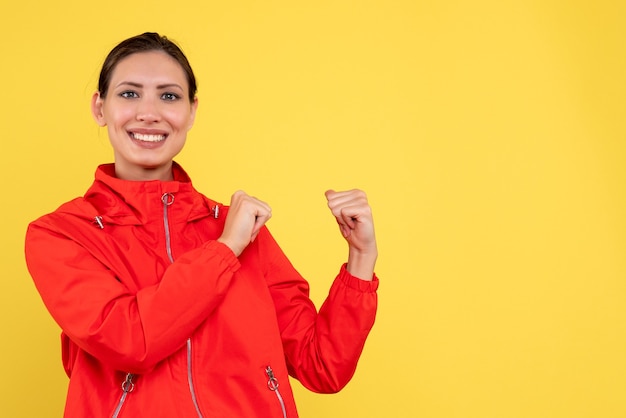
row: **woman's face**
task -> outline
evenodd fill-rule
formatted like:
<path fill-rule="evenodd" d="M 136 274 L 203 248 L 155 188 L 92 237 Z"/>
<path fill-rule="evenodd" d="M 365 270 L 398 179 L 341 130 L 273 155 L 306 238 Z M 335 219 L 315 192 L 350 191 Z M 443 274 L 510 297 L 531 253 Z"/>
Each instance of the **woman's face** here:
<path fill-rule="evenodd" d="M 113 70 L 106 98 L 101 97 L 99 93 L 95 93 L 92 99 L 92 114 L 100 126 L 107 126 L 109 138 L 114 151 L 116 177 L 127 180 L 171 180 L 172 176 L 171 168 L 172 160 L 181 150 L 185 144 L 187 132 L 192 128 L 197 107 L 197 98 L 190 101 L 187 78 L 180 64 L 166 53 L 159 51 L 134 53 L 121 60 Z"/>

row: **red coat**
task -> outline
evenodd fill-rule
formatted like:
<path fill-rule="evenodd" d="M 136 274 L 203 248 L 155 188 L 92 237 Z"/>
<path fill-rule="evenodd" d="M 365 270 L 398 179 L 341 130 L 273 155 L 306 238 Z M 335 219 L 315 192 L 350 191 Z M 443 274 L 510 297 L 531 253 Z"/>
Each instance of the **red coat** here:
<path fill-rule="evenodd" d="M 238 259 L 227 246 L 217 241 L 223 229 L 227 208 L 204 197 L 194 189 L 186 173 L 175 164 L 173 181 L 132 182 L 114 178 L 114 165 L 103 165 L 96 171 L 96 179 L 84 197 L 73 200 L 30 224 L 26 238 L 26 260 L 31 274 L 47 308 L 62 329 L 63 364 L 70 378 L 65 417 L 290 417 L 298 416 L 287 375 L 297 378 L 307 389 L 328 394 L 340 390 L 351 378 L 376 313 L 378 279 L 369 282 L 353 277 L 342 267 L 319 314 L 309 298 L 309 286 L 290 263 L 265 227 Z"/>

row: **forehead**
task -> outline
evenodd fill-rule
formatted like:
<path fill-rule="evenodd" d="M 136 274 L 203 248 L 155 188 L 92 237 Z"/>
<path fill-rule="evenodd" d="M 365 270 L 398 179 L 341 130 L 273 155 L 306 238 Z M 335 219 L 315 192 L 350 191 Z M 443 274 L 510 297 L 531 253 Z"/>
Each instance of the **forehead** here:
<path fill-rule="evenodd" d="M 147 51 L 134 53 L 124 58 L 118 62 L 113 71 L 111 77 L 112 85 L 126 81 L 140 81 L 144 83 L 152 81 L 159 83 L 165 81 L 170 81 L 179 83 L 182 87 L 187 87 L 187 81 L 185 73 L 181 65 L 173 57 L 162 51 Z"/>

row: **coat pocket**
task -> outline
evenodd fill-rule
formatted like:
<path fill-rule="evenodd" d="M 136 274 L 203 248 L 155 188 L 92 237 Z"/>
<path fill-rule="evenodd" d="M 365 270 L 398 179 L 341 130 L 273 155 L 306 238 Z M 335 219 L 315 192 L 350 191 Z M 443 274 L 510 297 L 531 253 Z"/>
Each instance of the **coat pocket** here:
<path fill-rule="evenodd" d="M 280 405 L 282 410 L 282 414 L 283 418 L 287 418 L 285 403 L 283 398 L 279 390 L 279 384 L 278 380 L 275 376 L 272 369 L 269 365 L 265 368 L 265 372 L 268 378 L 267 385 L 268 389 L 274 392 Z"/>

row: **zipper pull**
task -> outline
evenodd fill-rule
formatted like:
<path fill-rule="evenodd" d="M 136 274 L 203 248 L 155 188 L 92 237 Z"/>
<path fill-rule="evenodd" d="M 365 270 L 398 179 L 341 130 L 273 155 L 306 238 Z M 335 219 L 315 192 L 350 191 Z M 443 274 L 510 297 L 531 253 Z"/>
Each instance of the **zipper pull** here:
<path fill-rule="evenodd" d="M 170 206 L 174 201 L 174 195 L 171 193 L 164 193 L 161 198 L 161 200 L 165 207 L 166 206 Z"/>
<path fill-rule="evenodd" d="M 102 216 L 95 216 L 94 219 L 94 223 L 96 223 L 100 229 L 104 229 L 104 226 L 102 220 Z"/>
<path fill-rule="evenodd" d="M 276 391 L 278 389 L 279 385 L 278 380 L 274 375 L 273 371 L 270 366 L 267 366 L 266 370 L 265 371 L 269 379 L 267 383 L 268 388 L 272 391 Z"/>
<path fill-rule="evenodd" d="M 219 206 L 217 205 L 215 205 L 212 211 L 213 211 L 214 217 L 216 220 L 219 216 Z"/>
<path fill-rule="evenodd" d="M 133 374 L 129 373 L 128 372 L 124 381 L 121 386 L 122 390 L 124 393 L 128 393 L 133 392 L 135 385 L 133 381 L 132 380 L 134 376 Z"/>

